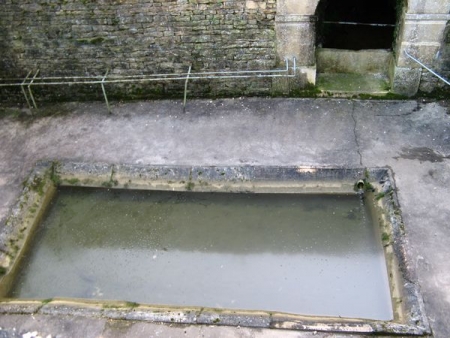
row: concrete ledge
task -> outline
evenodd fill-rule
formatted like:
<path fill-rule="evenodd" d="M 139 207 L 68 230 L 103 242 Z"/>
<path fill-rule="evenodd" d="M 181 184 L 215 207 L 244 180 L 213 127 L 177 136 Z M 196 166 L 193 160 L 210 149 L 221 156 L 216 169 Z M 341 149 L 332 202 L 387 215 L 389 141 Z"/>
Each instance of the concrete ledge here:
<path fill-rule="evenodd" d="M 306 22 L 315 22 L 317 21 L 315 16 L 307 15 L 290 14 L 288 15 L 276 15 L 275 20 L 275 22 L 291 23 Z"/>
<path fill-rule="evenodd" d="M 447 20 L 431 20 L 427 21 L 405 20 L 403 28 L 403 40 L 411 44 L 424 42 L 429 43 L 435 43 L 440 45 L 443 38 L 444 31 L 447 24 Z"/>
<path fill-rule="evenodd" d="M 431 14 L 450 13 L 450 3 L 447 1 L 439 1 L 419 0 L 408 0 L 408 13 L 427 14 Z"/>
<path fill-rule="evenodd" d="M 409 20 L 414 21 L 412 20 L 419 21 L 449 21 L 450 19 L 450 14 L 440 14 L 442 13 L 434 14 L 426 13 L 428 14 L 419 13 L 421 14 L 406 13 L 405 16 L 405 21 Z"/>
<path fill-rule="evenodd" d="M 293 14 L 312 15 L 315 13 L 319 0 L 305 0 L 301 1 L 293 0 L 278 0 L 277 3 L 277 13 L 282 14 Z"/>

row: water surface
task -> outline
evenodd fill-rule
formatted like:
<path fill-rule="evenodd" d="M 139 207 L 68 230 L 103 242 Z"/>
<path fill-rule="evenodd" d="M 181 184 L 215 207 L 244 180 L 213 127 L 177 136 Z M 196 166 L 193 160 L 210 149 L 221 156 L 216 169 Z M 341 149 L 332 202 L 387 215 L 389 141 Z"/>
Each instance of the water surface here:
<path fill-rule="evenodd" d="M 379 237 L 366 208 L 356 195 L 249 194 L 137 191 L 78 188 L 60 188 L 45 220 L 36 232 L 33 245 L 9 296 L 20 298 L 40 298 L 68 297 L 134 301 L 140 303 L 277 311 L 304 314 L 389 320 L 393 318 L 385 260 Z"/>

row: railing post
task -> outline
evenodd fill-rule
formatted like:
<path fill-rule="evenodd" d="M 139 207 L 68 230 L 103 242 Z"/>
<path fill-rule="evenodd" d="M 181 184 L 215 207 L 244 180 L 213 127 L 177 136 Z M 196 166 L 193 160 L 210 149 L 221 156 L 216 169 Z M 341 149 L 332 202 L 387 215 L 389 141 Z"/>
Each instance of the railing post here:
<path fill-rule="evenodd" d="M 185 110 L 186 105 L 187 95 L 187 87 L 190 74 L 191 70 L 191 66 L 190 65 L 188 71 L 185 82 L 184 95 L 183 106 Z"/>
<path fill-rule="evenodd" d="M 104 97 L 108 112 L 111 114 L 111 111 L 109 103 L 106 92 L 104 85 L 104 82 L 109 72 L 109 70 L 108 68 L 103 78 L 102 79 L 101 84 L 102 90 Z"/>
<path fill-rule="evenodd" d="M 32 109 L 32 107 L 27 95 L 24 87 L 27 80 L 32 71 L 29 71 L 25 78 L 21 84 L 21 88 L 22 92 L 24 95 L 27 103 L 30 110 Z"/>
<path fill-rule="evenodd" d="M 33 83 L 38 74 L 39 74 L 40 70 L 38 69 L 32 79 L 28 85 L 28 90 L 33 103 L 34 108 L 37 109 L 38 109 L 38 108 L 35 101 L 31 88 L 31 86 Z"/>

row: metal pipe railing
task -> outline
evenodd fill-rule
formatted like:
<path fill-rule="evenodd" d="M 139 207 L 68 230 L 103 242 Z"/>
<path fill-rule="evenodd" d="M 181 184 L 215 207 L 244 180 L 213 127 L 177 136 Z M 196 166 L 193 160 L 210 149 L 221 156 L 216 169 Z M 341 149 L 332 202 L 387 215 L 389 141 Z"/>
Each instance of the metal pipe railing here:
<path fill-rule="evenodd" d="M 38 69 L 35 74 L 31 80 L 28 85 L 28 90 L 33 103 L 34 108 L 37 109 L 37 107 L 31 88 L 31 86 L 35 80 L 40 71 L 39 69 Z"/>
<path fill-rule="evenodd" d="M 350 22 L 332 21 L 323 21 L 323 23 L 328 24 L 347 25 L 356 25 L 380 27 L 394 27 L 396 26 L 395 24 L 391 24 L 373 23 L 368 23 L 354 22 Z"/>
<path fill-rule="evenodd" d="M 185 80 L 184 97 L 184 107 L 186 103 L 188 80 L 205 79 L 228 79 L 261 78 L 295 77 L 297 72 L 296 59 L 293 57 L 293 65 L 291 68 L 287 57 L 285 60 L 286 67 L 284 69 L 266 70 L 221 71 L 203 72 L 191 73 L 191 65 L 186 73 L 159 74 L 135 75 L 108 75 L 109 70 L 102 76 L 65 76 L 37 77 L 39 73 L 39 68 L 30 80 L 31 70 L 24 79 L 16 78 L 0 79 L 0 87 L 7 87 L 20 86 L 30 109 L 33 108 L 37 109 L 37 106 L 30 86 L 46 86 L 69 85 L 89 85 L 100 84 L 102 89 L 103 94 L 109 113 L 111 111 L 104 84 L 125 83 L 138 83 L 158 81 L 172 81 Z M 31 102 L 25 90 L 26 85 Z"/>
<path fill-rule="evenodd" d="M 405 50 L 405 52 L 406 56 L 407 56 L 414 61 L 424 68 L 432 74 L 434 75 L 444 82 L 448 85 L 450 85 L 450 82 L 446 79 L 441 76 L 431 69 L 424 64 L 420 61 L 412 56 Z"/>

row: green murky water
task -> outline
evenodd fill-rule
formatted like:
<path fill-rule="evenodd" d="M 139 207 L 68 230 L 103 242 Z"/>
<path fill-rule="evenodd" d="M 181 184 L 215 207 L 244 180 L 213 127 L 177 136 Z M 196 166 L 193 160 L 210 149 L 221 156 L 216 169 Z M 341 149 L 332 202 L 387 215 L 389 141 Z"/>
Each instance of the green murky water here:
<path fill-rule="evenodd" d="M 304 314 L 389 320 L 393 317 L 385 261 L 379 237 L 365 208 L 357 195 L 335 195 L 251 194 L 139 191 L 126 191 L 79 188 L 61 188 L 45 220 L 35 234 L 34 243 L 9 296 L 20 298 L 39 298 L 67 297 L 133 301 L 140 303 L 277 311 Z"/>

